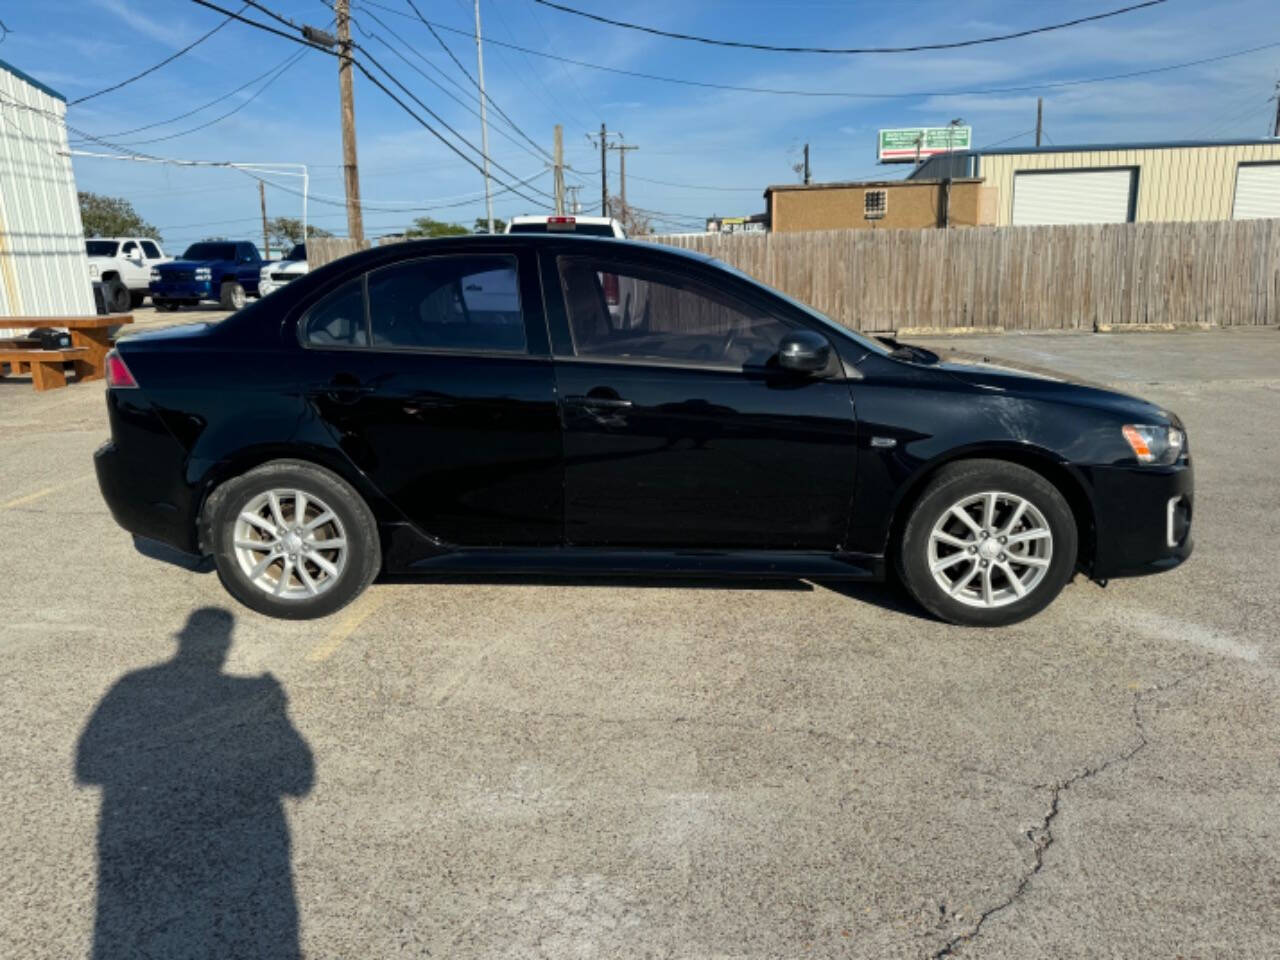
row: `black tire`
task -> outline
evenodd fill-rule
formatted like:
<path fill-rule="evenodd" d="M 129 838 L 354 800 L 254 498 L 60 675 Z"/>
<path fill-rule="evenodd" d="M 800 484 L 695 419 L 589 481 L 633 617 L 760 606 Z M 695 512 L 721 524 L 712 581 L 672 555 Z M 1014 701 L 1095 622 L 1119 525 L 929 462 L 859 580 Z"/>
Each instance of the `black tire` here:
<path fill-rule="evenodd" d="M 104 288 L 105 305 L 109 313 L 124 313 L 130 309 L 130 292 L 116 276 L 106 281 Z"/>
<path fill-rule="evenodd" d="M 310 619 L 327 616 L 347 605 L 366 589 L 380 569 L 380 544 L 375 518 L 359 493 L 339 476 L 321 467 L 301 461 L 273 461 L 226 482 L 215 490 L 205 507 L 205 534 L 222 584 L 238 601 L 263 614 L 284 619 Z M 273 595 L 250 579 L 237 558 L 234 542 L 236 521 L 242 509 L 255 498 L 271 490 L 300 490 L 309 498 L 319 498 L 337 517 L 347 541 L 347 560 L 336 581 L 316 596 L 287 599 Z"/>
<path fill-rule="evenodd" d="M 219 301 L 222 309 L 232 311 L 241 309 L 248 300 L 243 286 L 235 281 L 228 281 L 221 284 Z"/>
<path fill-rule="evenodd" d="M 146 291 L 130 291 L 130 309 L 139 309 L 143 304 L 147 295 Z"/>
<path fill-rule="evenodd" d="M 1052 602 L 1072 576 L 1077 561 L 1078 537 L 1074 516 L 1063 494 L 1045 477 L 1025 467 L 1005 461 L 984 459 L 957 462 L 941 468 L 911 509 L 897 547 L 896 566 L 903 583 L 921 605 L 940 619 L 960 625 L 996 627 L 1016 623 L 1037 614 Z M 999 606 L 974 606 L 954 597 L 938 583 L 930 567 L 929 543 L 935 525 L 951 508 L 965 498 L 992 490 L 1024 498 L 1042 515 L 1051 535 L 1052 549 L 1044 575 L 1023 597 Z M 1001 582 L 1012 588 L 1012 584 L 1000 573 Z M 956 574 L 957 581 L 966 571 Z"/>
<path fill-rule="evenodd" d="M 152 301 L 155 309 L 159 312 L 171 312 L 178 310 L 178 304 L 173 301 L 162 299 L 158 299 L 153 297 Z"/>

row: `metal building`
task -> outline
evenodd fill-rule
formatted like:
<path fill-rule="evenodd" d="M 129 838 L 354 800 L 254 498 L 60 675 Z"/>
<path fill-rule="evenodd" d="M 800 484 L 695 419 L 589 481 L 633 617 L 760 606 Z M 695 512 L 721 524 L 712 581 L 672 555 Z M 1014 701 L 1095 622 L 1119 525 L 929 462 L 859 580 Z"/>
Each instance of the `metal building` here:
<path fill-rule="evenodd" d="M 19 316 L 72 316 L 96 313 L 65 123 L 66 97 L 0 60 L 0 318 Z"/>
<path fill-rule="evenodd" d="M 921 163 L 909 178 L 982 177 L 996 225 L 1193 221 L 1280 217 L 1280 139 L 1242 141 L 1149 143 L 976 150 L 938 156 Z"/>

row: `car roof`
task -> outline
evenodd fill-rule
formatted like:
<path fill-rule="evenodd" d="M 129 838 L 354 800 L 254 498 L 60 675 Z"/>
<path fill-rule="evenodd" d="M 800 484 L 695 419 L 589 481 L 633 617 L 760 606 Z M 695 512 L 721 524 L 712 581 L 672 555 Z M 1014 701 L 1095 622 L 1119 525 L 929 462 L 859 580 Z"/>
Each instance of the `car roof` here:
<path fill-rule="evenodd" d="M 377 246 L 341 259 L 352 265 L 398 259 L 412 250 L 428 255 L 496 248 L 535 247 L 543 246 L 605 256 L 610 250 L 653 257 L 665 257 L 703 264 L 720 264 L 716 259 L 702 253 L 658 243 L 603 236 L 584 236 L 576 233 L 547 233 L 481 234 L 447 237 L 412 239 Z"/>
<path fill-rule="evenodd" d="M 589 216 L 577 214 L 567 214 L 569 218 L 582 223 L 596 225 L 607 225 L 617 222 L 616 218 L 600 216 Z M 545 223 L 556 215 L 551 213 L 542 215 L 519 215 L 511 217 L 509 223 Z"/>

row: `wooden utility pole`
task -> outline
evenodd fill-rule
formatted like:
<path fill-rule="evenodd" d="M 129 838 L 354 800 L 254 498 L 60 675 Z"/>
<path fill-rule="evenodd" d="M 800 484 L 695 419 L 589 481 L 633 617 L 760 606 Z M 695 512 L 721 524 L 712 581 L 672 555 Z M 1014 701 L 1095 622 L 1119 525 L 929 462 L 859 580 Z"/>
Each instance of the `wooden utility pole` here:
<path fill-rule="evenodd" d="M 1035 145 L 1038 149 L 1041 145 L 1043 125 L 1043 98 L 1038 96 L 1037 101 L 1036 123 L 1035 130 Z"/>
<path fill-rule="evenodd" d="M 639 149 L 640 147 L 619 142 L 608 147 L 619 152 L 620 160 L 620 200 L 624 212 L 627 208 L 626 183 L 625 158 L 627 152 Z"/>
<path fill-rule="evenodd" d="M 349 10 L 349 0 L 336 0 L 334 7 L 339 54 L 339 81 L 340 93 L 344 176 L 347 210 L 348 236 L 362 245 L 364 238 L 360 197 L 354 111 Z"/>
<path fill-rule="evenodd" d="M 608 202 L 607 175 L 607 134 L 606 125 L 602 121 L 600 129 L 601 175 L 601 216 L 609 217 Z"/>
<path fill-rule="evenodd" d="M 554 127 L 554 182 L 555 212 L 557 216 L 565 216 L 565 188 L 563 170 L 563 126 L 557 123 Z"/>
<path fill-rule="evenodd" d="M 265 189 L 263 181 L 259 179 L 258 184 L 258 190 L 260 199 L 264 244 L 264 258 L 270 260 L 270 250 L 269 233 L 267 216 L 265 198 Z"/>

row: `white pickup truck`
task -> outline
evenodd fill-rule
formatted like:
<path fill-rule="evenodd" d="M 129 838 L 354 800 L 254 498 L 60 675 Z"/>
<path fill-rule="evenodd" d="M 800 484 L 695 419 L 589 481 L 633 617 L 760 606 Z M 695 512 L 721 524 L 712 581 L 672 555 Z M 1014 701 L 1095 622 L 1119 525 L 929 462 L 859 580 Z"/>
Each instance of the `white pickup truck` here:
<path fill-rule="evenodd" d="M 159 264 L 170 261 L 156 241 L 149 238 L 118 237 L 86 239 L 90 282 L 102 282 L 106 309 L 111 313 L 122 312 L 141 306 L 148 293 L 151 268 Z"/>

